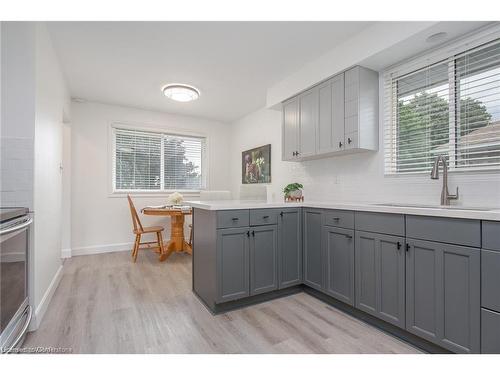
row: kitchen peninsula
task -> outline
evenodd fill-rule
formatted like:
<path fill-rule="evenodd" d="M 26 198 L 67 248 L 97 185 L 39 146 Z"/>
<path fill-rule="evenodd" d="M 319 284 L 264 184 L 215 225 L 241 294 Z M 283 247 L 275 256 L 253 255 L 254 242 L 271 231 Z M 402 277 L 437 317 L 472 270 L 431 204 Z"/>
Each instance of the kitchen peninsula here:
<path fill-rule="evenodd" d="M 193 290 L 212 312 L 217 313 L 293 293 L 304 291 L 429 351 L 448 351 L 460 353 L 499 352 L 500 298 L 493 290 L 500 280 L 497 271 L 500 261 L 500 209 L 387 204 L 366 204 L 323 202 L 292 203 L 251 201 L 190 201 L 194 214 Z M 489 263 L 480 262 L 487 257 Z"/>

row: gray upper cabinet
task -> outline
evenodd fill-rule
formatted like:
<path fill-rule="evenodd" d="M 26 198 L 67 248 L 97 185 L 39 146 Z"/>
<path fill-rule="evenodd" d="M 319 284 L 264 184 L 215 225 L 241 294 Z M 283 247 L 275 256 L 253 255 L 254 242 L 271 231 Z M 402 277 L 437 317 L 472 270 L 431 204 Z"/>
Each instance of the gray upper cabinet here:
<path fill-rule="evenodd" d="M 254 295 L 278 289 L 278 232 L 277 225 L 266 225 L 250 228 L 250 294 Z"/>
<path fill-rule="evenodd" d="M 296 154 L 299 148 L 298 140 L 299 134 L 298 126 L 299 116 L 299 102 L 298 98 L 294 98 L 283 104 L 282 143 L 282 160 L 287 161 L 296 160 L 297 158 Z"/>
<path fill-rule="evenodd" d="M 283 160 L 294 161 L 305 160 L 347 152 L 378 149 L 378 73 L 362 67 L 356 66 L 283 103 Z M 293 131 L 298 128 L 298 132 Z"/>
<path fill-rule="evenodd" d="M 354 230 L 335 227 L 323 226 L 323 242 L 325 258 L 325 274 L 326 278 L 325 285 L 325 292 L 335 298 L 350 305 L 354 305 Z"/>
<path fill-rule="evenodd" d="M 404 329 L 405 325 L 405 238 L 361 231 L 356 231 L 355 246 L 356 307 L 377 317 Z"/>
<path fill-rule="evenodd" d="M 344 116 L 345 108 L 344 85 L 344 74 L 340 74 L 332 78 L 331 82 L 332 98 L 331 102 L 332 114 L 332 123 L 331 123 L 333 143 L 332 144 L 332 151 L 341 151 L 345 142 L 345 131 L 344 129 L 345 125 Z"/>
<path fill-rule="evenodd" d="M 278 219 L 278 231 L 279 235 L 278 252 L 279 256 L 278 273 L 279 280 L 278 285 L 280 289 L 295 285 L 302 284 L 302 229 L 301 208 L 290 208 L 281 210 Z"/>
<path fill-rule="evenodd" d="M 234 300 L 249 296 L 249 227 L 240 228 L 222 229 L 217 230 L 217 303 L 225 302 Z"/>
<path fill-rule="evenodd" d="M 344 74 L 340 74 L 318 87 L 319 102 L 318 119 L 317 144 L 317 155 L 328 154 L 342 150 L 344 143 Z"/>
<path fill-rule="evenodd" d="M 323 272 L 323 258 L 321 242 L 322 214 L 321 210 L 303 208 L 303 246 L 304 280 L 304 284 L 322 291 L 324 283 Z"/>
<path fill-rule="evenodd" d="M 408 331 L 457 353 L 478 353 L 480 349 L 480 249 L 428 241 L 407 239 L 406 266 L 406 326 Z"/>
<path fill-rule="evenodd" d="M 318 116 L 317 147 L 317 153 L 328 153 L 334 151 L 333 142 L 332 113 L 332 82 L 328 81 L 318 87 L 318 91 L 319 105 Z"/>
<path fill-rule="evenodd" d="M 306 158 L 316 154 L 316 135 L 318 115 L 318 90 L 315 88 L 308 91 L 299 96 L 299 136 L 298 158 Z"/>

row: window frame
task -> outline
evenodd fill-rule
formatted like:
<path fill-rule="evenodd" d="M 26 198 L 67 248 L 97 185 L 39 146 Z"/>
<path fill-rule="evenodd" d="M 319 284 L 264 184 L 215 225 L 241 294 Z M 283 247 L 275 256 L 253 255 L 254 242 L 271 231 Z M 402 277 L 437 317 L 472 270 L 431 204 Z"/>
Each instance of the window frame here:
<path fill-rule="evenodd" d="M 133 196 L 152 197 L 164 196 L 177 191 L 185 196 L 199 197 L 201 191 L 208 189 L 209 173 L 209 136 L 205 133 L 181 129 L 164 127 L 157 125 L 149 125 L 142 123 L 134 123 L 119 121 L 114 121 L 109 124 L 108 131 L 108 197 L 124 197 L 129 194 Z M 204 139 L 204 152 L 202 151 L 201 161 L 202 167 L 202 185 L 200 189 L 160 189 L 156 190 L 140 189 L 116 189 L 115 179 L 116 180 L 115 170 L 116 154 L 116 130 L 119 129 L 142 132 L 157 133 L 164 136 L 169 135 L 183 137 L 195 137 Z M 162 136 L 161 157 L 161 174 L 164 173 L 163 137 Z M 165 181 L 161 181 L 162 186 Z"/>
<path fill-rule="evenodd" d="M 500 38 L 500 26 L 494 25 L 482 28 L 478 31 L 426 51 L 421 54 L 384 69 L 382 76 L 382 90 L 383 114 L 382 118 L 383 129 L 381 142 L 384 150 L 382 158 L 384 177 L 409 178 L 416 176 L 428 175 L 428 171 L 399 172 L 394 169 L 389 169 L 386 163 L 387 159 L 397 157 L 397 151 L 391 152 L 391 156 L 387 156 L 386 146 L 393 147 L 392 151 L 397 149 L 397 138 L 398 126 L 394 126 L 394 121 L 397 121 L 397 97 L 392 82 L 396 79 L 441 62 L 455 63 L 456 56 L 473 49 L 492 42 Z M 449 159 L 449 174 L 498 174 L 500 166 L 487 167 L 481 166 L 469 168 L 455 168 L 455 158 Z M 456 102 L 456 84 L 455 75 L 448 82 L 455 83 L 449 87 L 449 115 L 450 133 L 456 130 L 455 121 L 457 114 L 455 106 Z M 391 165 L 395 165 L 395 160 L 391 160 Z M 396 108 L 396 112 L 394 114 L 392 108 Z M 447 155 L 450 158 L 450 150 Z M 390 137 L 390 141 L 385 138 Z M 455 146 L 450 143 L 450 147 Z"/>

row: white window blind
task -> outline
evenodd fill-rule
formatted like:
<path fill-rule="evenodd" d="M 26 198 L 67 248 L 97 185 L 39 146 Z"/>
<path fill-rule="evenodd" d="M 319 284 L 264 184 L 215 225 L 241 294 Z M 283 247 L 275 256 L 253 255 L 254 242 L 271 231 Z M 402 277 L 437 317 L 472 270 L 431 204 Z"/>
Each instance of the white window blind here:
<path fill-rule="evenodd" d="M 167 134 L 126 129 L 114 128 L 113 132 L 114 136 L 113 185 L 114 191 L 165 191 L 178 190 L 182 191 L 199 190 L 204 187 L 204 169 L 203 160 L 205 152 L 205 138 L 189 136 Z"/>
<path fill-rule="evenodd" d="M 438 155 L 447 155 L 451 170 L 463 170 L 496 169 L 500 167 L 500 40 L 470 50 L 404 75 L 387 75 L 385 81 L 385 111 L 386 121 L 384 145 L 385 149 L 385 174 L 413 173 L 430 171 L 433 159 Z"/>

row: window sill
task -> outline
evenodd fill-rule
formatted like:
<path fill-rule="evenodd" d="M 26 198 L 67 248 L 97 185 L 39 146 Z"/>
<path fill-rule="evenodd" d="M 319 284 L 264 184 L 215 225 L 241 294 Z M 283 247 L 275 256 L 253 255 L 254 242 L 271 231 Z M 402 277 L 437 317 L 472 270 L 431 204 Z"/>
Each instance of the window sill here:
<path fill-rule="evenodd" d="M 199 197 L 201 190 L 182 190 L 160 191 L 156 192 L 152 191 L 142 191 L 132 190 L 130 191 L 117 191 L 109 193 L 108 196 L 110 198 L 126 198 L 128 194 L 132 197 L 156 197 L 154 198 L 162 197 L 166 197 L 171 194 L 175 192 L 179 193 L 184 197 Z"/>
<path fill-rule="evenodd" d="M 461 170 L 448 170 L 448 176 L 461 176 L 469 178 L 470 176 L 471 180 L 486 178 L 484 179 L 498 178 L 500 174 L 500 168 L 487 168 L 489 169 Z M 430 178 L 430 171 L 423 172 L 396 173 L 384 173 L 384 178 L 408 179 L 408 180 L 421 178 L 423 177 Z M 442 169 L 440 166 L 440 174 L 442 173 Z"/>

